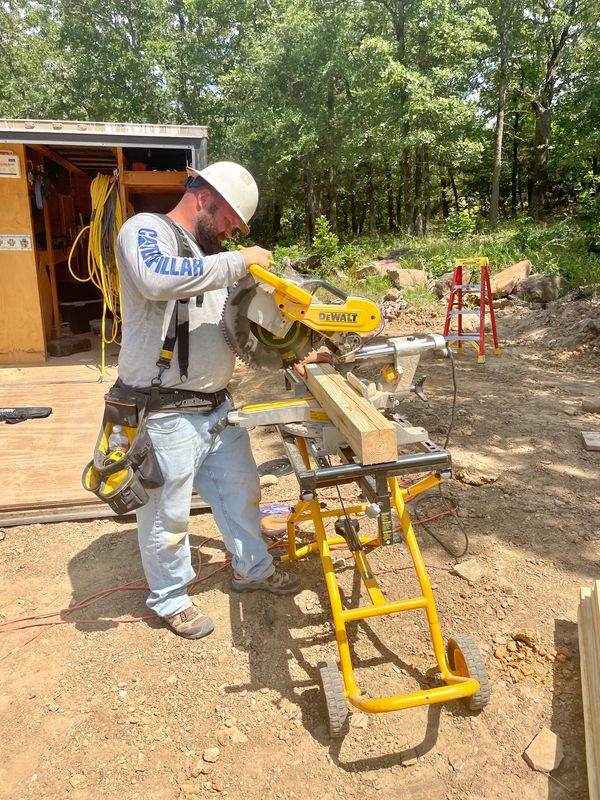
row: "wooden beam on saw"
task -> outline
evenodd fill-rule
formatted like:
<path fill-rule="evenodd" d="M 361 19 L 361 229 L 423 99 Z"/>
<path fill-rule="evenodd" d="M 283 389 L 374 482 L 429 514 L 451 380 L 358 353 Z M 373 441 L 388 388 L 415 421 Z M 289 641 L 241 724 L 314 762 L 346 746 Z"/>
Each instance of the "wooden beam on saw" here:
<path fill-rule="evenodd" d="M 321 405 L 334 425 L 345 439 L 363 465 L 385 463 L 397 460 L 397 441 L 395 428 L 370 402 L 355 391 L 342 375 L 336 372 L 334 368 L 327 364 L 308 364 L 306 368 L 306 384 L 313 395 Z"/>

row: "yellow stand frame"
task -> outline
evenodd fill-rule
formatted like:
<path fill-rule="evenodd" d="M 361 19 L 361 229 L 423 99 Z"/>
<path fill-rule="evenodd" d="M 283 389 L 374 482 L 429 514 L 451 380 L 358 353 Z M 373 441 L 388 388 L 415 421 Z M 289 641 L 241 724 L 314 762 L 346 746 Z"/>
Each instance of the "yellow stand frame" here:
<path fill-rule="evenodd" d="M 441 483 L 442 478 L 434 474 L 420 480 L 408 488 L 401 490 L 395 477 L 388 478 L 390 494 L 401 523 L 402 531 L 416 571 L 422 596 L 389 602 L 385 598 L 369 565 L 365 550 L 351 551 L 356 567 L 371 601 L 370 605 L 346 609 L 342 607 L 340 592 L 331 557 L 331 546 L 348 543 L 342 536 L 328 537 L 323 519 L 365 512 L 366 504 L 326 510 L 321 509 L 316 492 L 310 500 L 299 500 L 287 521 L 288 552 L 284 560 L 297 560 L 313 552 L 319 552 L 331 605 L 334 627 L 339 653 L 346 698 L 354 706 L 364 712 L 380 713 L 470 697 L 480 690 L 480 682 L 469 676 L 459 652 L 455 656 L 455 667 L 464 674 L 458 674 L 450 669 L 443 641 L 430 581 L 406 506 L 409 499 Z M 399 695 L 365 698 L 355 680 L 345 623 L 377 616 L 383 616 L 421 608 L 425 610 L 438 669 L 442 680 L 446 685 Z M 310 520 L 314 526 L 316 541 L 297 547 L 295 525 Z M 296 437 L 296 444 L 307 469 L 311 468 L 305 441 Z M 382 541 L 377 537 L 359 537 L 365 546 L 378 546 Z"/>

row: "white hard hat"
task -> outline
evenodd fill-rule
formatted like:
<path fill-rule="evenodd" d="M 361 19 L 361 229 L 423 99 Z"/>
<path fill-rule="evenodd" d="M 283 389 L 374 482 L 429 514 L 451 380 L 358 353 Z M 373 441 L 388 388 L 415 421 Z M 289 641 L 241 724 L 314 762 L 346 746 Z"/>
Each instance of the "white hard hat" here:
<path fill-rule="evenodd" d="M 226 161 L 218 161 L 201 170 L 188 166 L 187 171 L 190 177 L 201 177 L 222 196 L 227 203 L 238 215 L 246 227 L 257 208 L 258 200 L 258 187 L 252 175 L 242 166 L 234 162 Z"/>

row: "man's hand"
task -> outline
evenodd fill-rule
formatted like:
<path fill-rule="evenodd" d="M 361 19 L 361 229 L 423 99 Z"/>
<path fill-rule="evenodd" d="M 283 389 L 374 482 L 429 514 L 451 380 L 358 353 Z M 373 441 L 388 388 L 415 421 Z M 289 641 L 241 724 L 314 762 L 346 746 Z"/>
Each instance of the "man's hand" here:
<path fill-rule="evenodd" d="M 321 346 L 318 350 L 313 350 L 303 359 L 294 365 L 294 369 L 302 379 L 306 377 L 306 372 L 304 365 L 316 363 L 326 363 L 333 364 L 333 355 L 329 349 L 325 346 Z"/>
<path fill-rule="evenodd" d="M 268 270 L 272 269 L 273 261 L 273 257 L 272 252 L 258 246 L 251 246 L 253 247 L 243 248 L 240 251 L 244 260 L 245 266 L 248 268 L 251 264 L 256 264 Z"/>

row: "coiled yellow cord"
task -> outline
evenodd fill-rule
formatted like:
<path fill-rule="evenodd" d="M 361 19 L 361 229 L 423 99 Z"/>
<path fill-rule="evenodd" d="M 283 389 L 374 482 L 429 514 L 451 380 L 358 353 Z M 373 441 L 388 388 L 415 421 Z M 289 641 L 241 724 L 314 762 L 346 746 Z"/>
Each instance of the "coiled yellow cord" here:
<path fill-rule="evenodd" d="M 77 282 L 92 282 L 101 292 L 103 299 L 103 309 L 101 326 L 102 348 L 101 371 L 101 381 L 104 376 L 105 368 L 105 345 L 115 341 L 118 333 L 118 325 L 121 320 L 120 283 L 116 252 L 117 235 L 123 222 L 123 216 L 116 179 L 111 175 L 98 174 L 91 183 L 90 189 L 92 204 L 90 224 L 81 230 L 75 240 L 68 257 L 69 272 Z M 87 258 L 88 276 L 81 278 L 75 274 L 71 266 L 72 256 L 80 239 L 87 230 L 89 232 Z M 105 336 L 105 324 L 107 308 L 112 314 L 113 319 L 110 339 Z"/>

